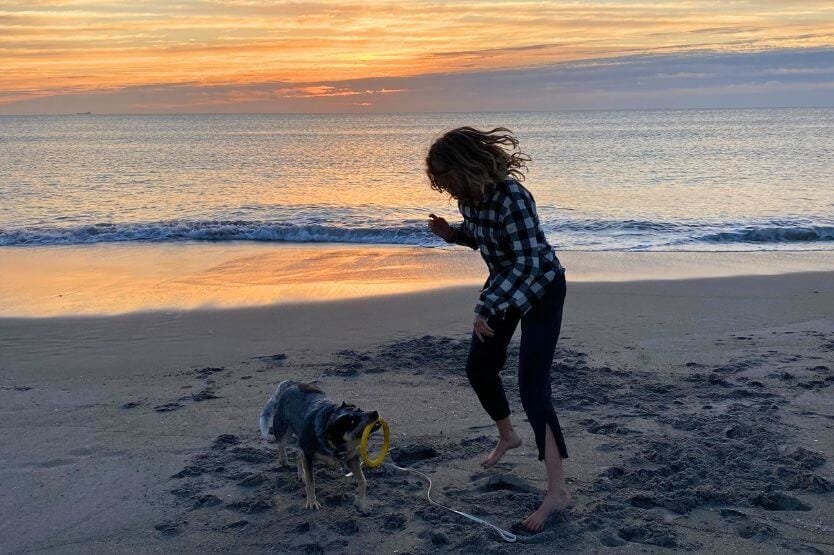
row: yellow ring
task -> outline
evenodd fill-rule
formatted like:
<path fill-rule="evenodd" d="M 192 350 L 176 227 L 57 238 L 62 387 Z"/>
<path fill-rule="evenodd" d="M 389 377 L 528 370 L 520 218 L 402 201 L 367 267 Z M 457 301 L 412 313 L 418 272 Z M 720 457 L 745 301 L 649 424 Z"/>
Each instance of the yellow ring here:
<path fill-rule="evenodd" d="M 370 460 L 367 450 L 367 444 L 372 430 L 376 421 L 368 424 L 364 429 L 360 444 L 360 453 L 365 465 L 371 468 L 375 468 L 381 465 L 387 455 L 390 445 L 390 434 L 387 422 L 383 418 L 378 418 L 378 422 L 381 424 L 383 432 L 383 446 L 377 458 Z"/>

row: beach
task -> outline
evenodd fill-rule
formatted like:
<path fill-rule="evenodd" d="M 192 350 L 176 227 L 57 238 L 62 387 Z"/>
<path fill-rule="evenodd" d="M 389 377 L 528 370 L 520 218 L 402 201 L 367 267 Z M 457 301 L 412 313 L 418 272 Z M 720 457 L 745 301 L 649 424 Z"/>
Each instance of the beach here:
<path fill-rule="evenodd" d="M 487 472 L 477 464 L 493 445 L 494 432 L 463 374 L 474 302 L 484 275 L 476 253 L 425 248 L 424 264 L 406 249 L 341 249 L 343 263 L 321 263 L 322 271 L 290 288 L 293 255 L 286 247 L 229 246 L 214 252 L 147 250 L 113 252 L 5 249 L 0 326 L 0 484 L 0 552 L 180 551 L 381 552 L 420 553 L 443 551 L 517 552 L 589 551 L 830 552 L 834 543 L 834 396 L 834 256 L 830 253 L 559 253 L 568 268 L 568 291 L 562 335 L 552 370 L 553 398 L 571 453 L 564 465 L 575 506 L 552 519 L 544 533 L 529 536 L 517 527 L 543 495 L 544 473 L 518 399 L 514 344 L 503 377 L 524 445 Z M 313 382 L 334 399 L 378 411 L 392 426 L 392 460 L 430 475 L 436 500 L 519 533 L 518 544 L 503 543 L 493 531 L 427 504 L 423 479 L 388 467 L 368 471 L 369 513 L 361 516 L 353 506 L 354 483 L 340 470 L 317 465 L 317 489 L 323 510 L 307 513 L 294 466 L 278 467 L 274 445 L 259 438 L 256 421 L 264 402 L 283 378 Z M 270 294 L 272 269 L 279 273 L 284 288 Z M 78 290 L 85 270 L 100 280 Z M 178 294 L 161 296 L 162 284 Z M 183 263 L 166 267 L 166 256 Z"/>
<path fill-rule="evenodd" d="M 319 2 L 295 1 L 125 2 L 8 0 L 0 12 L 0 555 L 42 553 L 542 554 L 574 553 L 834 554 L 834 2 L 755 2 Z"/>

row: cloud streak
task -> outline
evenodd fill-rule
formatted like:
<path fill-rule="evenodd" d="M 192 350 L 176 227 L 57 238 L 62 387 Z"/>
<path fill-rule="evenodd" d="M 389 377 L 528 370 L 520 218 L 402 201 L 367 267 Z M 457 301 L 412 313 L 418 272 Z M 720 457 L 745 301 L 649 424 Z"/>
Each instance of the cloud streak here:
<path fill-rule="evenodd" d="M 90 111 L 100 113 L 311 112 L 494 111 L 623 108 L 688 108 L 770 106 L 834 106 L 834 49 L 786 49 L 761 52 L 705 52 L 646 54 L 551 64 L 538 67 L 464 72 L 447 72 L 405 77 L 399 76 L 302 83 L 273 81 L 257 83 L 209 85 L 198 82 L 127 87 L 106 91 L 68 90 L 61 96 L 47 95 L 0 105 L 0 113 L 67 113 Z"/>
<path fill-rule="evenodd" d="M 61 102 L 37 103 L 51 97 L 77 98 L 81 94 L 105 97 L 156 86 L 173 92 L 171 98 L 154 100 L 154 104 L 182 108 L 229 104 L 214 97 L 225 94 L 243 110 L 254 102 L 303 101 L 309 110 L 330 110 L 342 96 L 352 106 L 379 108 L 411 94 L 390 95 L 383 101 L 366 92 L 380 87 L 349 88 L 344 83 L 378 79 L 418 80 L 423 76 L 477 74 L 554 67 L 558 64 L 627 58 L 645 54 L 741 53 L 791 49 L 806 51 L 834 46 L 834 3 L 815 0 L 737 0 L 719 3 L 709 0 L 645 2 L 624 0 L 581 1 L 568 3 L 505 0 L 488 2 L 473 0 L 387 2 L 343 0 L 313 1 L 217 0 L 124 2 L 109 0 L 7 0 L 0 5 L 0 112 L 16 111 L 20 106 L 57 105 Z M 187 104 L 183 87 L 192 91 L 193 104 Z M 390 86 L 412 92 L 411 86 Z M 304 93 L 307 88 L 320 94 Z"/>

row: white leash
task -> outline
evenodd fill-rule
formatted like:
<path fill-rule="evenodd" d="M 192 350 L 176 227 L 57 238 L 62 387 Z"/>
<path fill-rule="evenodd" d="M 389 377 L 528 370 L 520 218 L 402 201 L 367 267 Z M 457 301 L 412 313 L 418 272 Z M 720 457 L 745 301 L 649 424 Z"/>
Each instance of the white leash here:
<path fill-rule="evenodd" d="M 514 543 L 518 540 L 516 535 L 497 526 L 485 520 L 473 515 L 452 508 L 444 505 L 433 500 L 430 495 L 432 487 L 432 481 L 428 475 L 416 470 L 402 467 L 397 465 L 393 463 L 385 463 L 399 470 L 414 473 L 425 479 L 428 483 L 428 487 L 426 493 L 427 500 L 434 505 L 452 512 L 478 523 L 489 527 L 496 531 L 504 542 Z"/>
<path fill-rule="evenodd" d="M 430 494 L 433 484 L 431 478 L 418 470 L 402 467 L 392 462 L 385 464 L 401 471 L 410 472 L 418 475 L 426 480 L 428 484 L 426 495 L 428 501 L 434 505 L 457 514 L 473 521 L 491 528 L 497 532 L 503 541 L 513 543 L 517 541 L 516 535 L 474 515 L 457 510 L 437 502 L 431 498 Z M 349 472 L 346 477 L 353 476 L 352 472 Z"/>
<path fill-rule="evenodd" d="M 402 470 L 406 472 L 412 472 L 426 479 L 430 486 L 426 490 L 426 497 L 432 505 L 445 509 L 475 522 L 488 526 L 497 532 L 505 542 L 514 543 L 518 539 L 516 535 L 485 520 L 474 515 L 457 510 L 437 502 L 431 498 L 431 478 L 419 471 L 412 468 L 405 468 L 392 463 L 384 463 L 389 464 L 398 470 Z"/>

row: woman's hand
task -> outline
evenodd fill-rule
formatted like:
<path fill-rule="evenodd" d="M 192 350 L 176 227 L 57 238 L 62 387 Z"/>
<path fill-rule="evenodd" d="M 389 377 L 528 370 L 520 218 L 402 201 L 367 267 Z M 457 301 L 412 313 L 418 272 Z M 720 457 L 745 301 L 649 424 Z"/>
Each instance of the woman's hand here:
<path fill-rule="evenodd" d="M 476 315 L 474 321 L 474 331 L 478 338 L 483 342 L 485 341 L 484 337 L 492 337 L 494 333 L 493 329 L 487 324 L 487 319 L 480 315 Z"/>
<path fill-rule="evenodd" d="M 451 241 L 454 231 L 444 218 L 438 217 L 434 214 L 429 214 L 428 226 L 430 231 L 446 241 Z"/>

